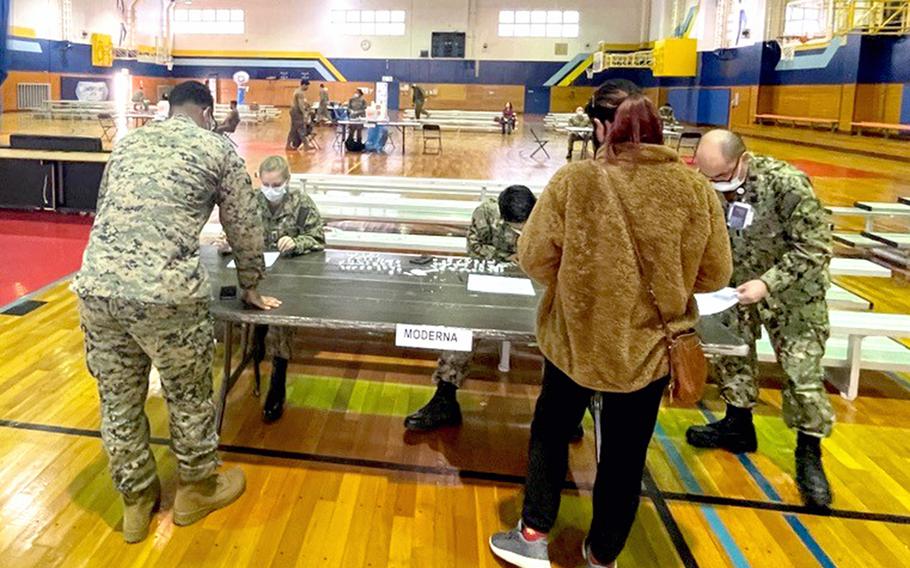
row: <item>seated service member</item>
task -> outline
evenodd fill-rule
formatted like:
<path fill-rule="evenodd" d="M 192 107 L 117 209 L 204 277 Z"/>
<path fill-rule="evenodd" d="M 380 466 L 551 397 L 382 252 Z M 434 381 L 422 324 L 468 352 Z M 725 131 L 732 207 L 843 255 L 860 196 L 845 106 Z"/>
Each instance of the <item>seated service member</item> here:
<path fill-rule="evenodd" d="M 236 100 L 230 101 L 230 110 L 224 121 L 216 126 L 214 132 L 221 134 L 229 134 L 235 132 L 241 121 L 240 114 L 238 108 L 238 104 Z"/>
<path fill-rule="evenodd" d="M 748 153 L 741 137 L 727 130 L 713 130 L 704 135 L 695 154 L 698 168 L 720 194 L 727 215 L 733 259 L 732 286 L 738 286 L 739 305 L 724 313 L 728 326 L 751 347 L 748 357 L 721 357 L 713 360 L 713 371 L 727 408 L 725 419 L 705 426 L 691 426 L 686 433 L 688 443 L 699 448 L 720 448 L 735 453 L 757 451 L 757 440 L 751 412 L 759 396 L 758 373 L 755 344 L 764 326 L 787 380 L 782 393 L 782 413 L 786 425 L 798 431 L 795 456 L 797 485 L 807 506 L 826 508 L 833 499 L 822 464 L 820 441 L 831 434 L 835 416 L 825 389 L 822 362 L 830 329 L 826 293 L 830 284 L 829 265 L 832 254 L 832 238 L 829 220 L 806 175 L 789 164 L 770 157 Z"/>
<path fill-rule="evenodd" d="M 570 117 L 568 122 L 569 126 L 582 128 L 591 126 L 591 121 L 583 107 L 577 107 L 574 115 Z M 582 141 L 584 145 L 585 136 L 569 132 L 568 141 L 568 149 L 566 159 L 571 159 L 574 149 L 575 141 Z"/>
<path fill-rule="evenodd" d="M 468 235 L 468 253 L 471 258 L 504 262 L 516 262 L 518 235 L 536 203 L 536 198 L 529 188 L 518 184 L 507 188 L 498 196 L 498 200 L 488 199 L 474 211 Z M 442 427 L 460 425 L 463 417 L 455 394 L 468 373 L 473 356 L 472 352 L 452 352 L 442 352 L 432 379 L 437 386 L 436 393 L 426 405 L 405 419 L 405 427 L 412 431 L 430 431 Z"/>
<path fill-rule="evenodd" d="M 265 240 L 265 251 L 279 251 L 282 256 L 295 256 L 323 250 L 325 246 L 324 223 L 314 202 L 300 188 L 289 188 L 290 173 L 288 162 L 281 156 L 271 156 L 263 161 L 259 169 L 259 177 L 262 185 L 258 198 Z M 271 325 L 266 336 L 266 348 L 268 356 L 272 358 L 272 370 L 269 389 L 265 401 L 262 417 L 268 423 L 278 420 L 282 416 L 286 393 L 286 373 L 292 350 L 293 328 Z"/>

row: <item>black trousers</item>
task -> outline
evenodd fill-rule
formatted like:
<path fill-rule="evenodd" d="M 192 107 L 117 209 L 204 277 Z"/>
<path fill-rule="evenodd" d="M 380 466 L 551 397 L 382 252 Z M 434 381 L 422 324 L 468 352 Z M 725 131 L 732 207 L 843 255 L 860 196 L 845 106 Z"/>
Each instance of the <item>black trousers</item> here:
<path fill-rule="evenodd" d="M 663 392 L 670 378 L 664 377 L 637 391 L 629 393 L 602 393 L 603 405 L 601 424 L 601 452 L 593 492 L 593 517 L 588 538 L 594 555 L 600 562 L 609 563 L 616 559 L 624 546 L 635 518 L 639 504 L 642 478 L 648 445 L 653 433 Z M 531 429 L 528 471 L 522 517 L 524 525 L 541 532 L 549 532 L 555 523 L 568 467 L 568 452 L 570 437 L 582 418 L 595 391 L 579 385 L 546 359 L 541 393 L 537 401 Z"/>

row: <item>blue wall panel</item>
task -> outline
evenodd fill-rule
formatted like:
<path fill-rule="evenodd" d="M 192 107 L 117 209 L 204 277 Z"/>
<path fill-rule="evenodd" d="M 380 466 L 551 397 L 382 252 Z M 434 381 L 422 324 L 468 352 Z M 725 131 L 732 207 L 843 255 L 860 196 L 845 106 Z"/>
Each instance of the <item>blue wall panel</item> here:
<path fill-rule="evenodd" d="M 730 89 L 674 88 L 667 91 L 667 100 L 673 107 L 676 117 L 683 122 L 698 124 L 702 125 L 727 126 L 729 118 Z"/>
<path fill-rule="evenodd" d="M 889 36 L 864 36 L 860 58 L 858 83 L 905 83 L 910 81 L 910 36 L 893 37 Z"/>
<path fill-rule="evenodd" d="M 525 98 L 525 108 L 524 112 L 530 114 L 547 114 L 550 110 L 550 88 L 540 86 L 538 87 L 526 87 Z"/>
<path fill-rule="evenodd" d="M 862 48 L 862 36 L 854 35 L 849 35 L 846 44 L 840 47 L 826 66 L 812 69 L 804 69 L 779 71 L 775 69 L 776 62 L 764 60 L 761 73 L 761 84 L 766 85 L 840 84 L 856 83 L 859 75 L 860 55 Z M 817 55 L 813 53 L 796 55 L 802 57 Z"/>
<path fill-rule="evenodd" d="M 902 96 L 902 102 L 900 120 L 901 124 L 910 124 L 910 83 L 906 83 L 903 85 Z"/>

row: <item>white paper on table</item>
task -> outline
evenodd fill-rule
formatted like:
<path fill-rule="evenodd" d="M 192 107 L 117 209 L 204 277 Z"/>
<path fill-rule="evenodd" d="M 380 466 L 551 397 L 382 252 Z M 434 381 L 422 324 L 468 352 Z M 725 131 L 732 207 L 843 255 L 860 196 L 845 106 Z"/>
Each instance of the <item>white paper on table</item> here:
<path fill-rule="evenodd" d="M 722 312 L 730 308 L 739 302 L 737 293 L 735 289 L 728 287 L 711 293 L 695 294 L 695 298 L 698 305 L 699 314 L 703 316 L 710 315 Z"/>
<path fill-rule="evenodd" d="M 468 291 L 499 294 L 504 294 L 528 296 L 534 296 L 535 292 L 530 279 L 524 278 L 505 277 L 476 274 L 469 274 L 468 278 L 467 287 Z"/>
<path fill-rule="evenodd" d="M 264 259 L 266 268 L 270 268 L 276 261 L 280 255 L 280 252 L 264 252 Z M 234 260 L 231 260 L 227 266 L 227 268 L 236 268 L 236 264 Z"/>

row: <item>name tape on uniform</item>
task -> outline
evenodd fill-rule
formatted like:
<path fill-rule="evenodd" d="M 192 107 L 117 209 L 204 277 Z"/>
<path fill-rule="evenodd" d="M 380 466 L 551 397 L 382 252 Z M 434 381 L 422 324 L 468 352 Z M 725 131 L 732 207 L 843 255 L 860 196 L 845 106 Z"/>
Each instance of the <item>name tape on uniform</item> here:
<path fill-rule="evenodd" d="M 473 332 L 469 329 L 435 326 L 430 326 L 406 324 L 396 324 L 396 346 L 424 349 L 469 352 L 473 347 Z"/>

